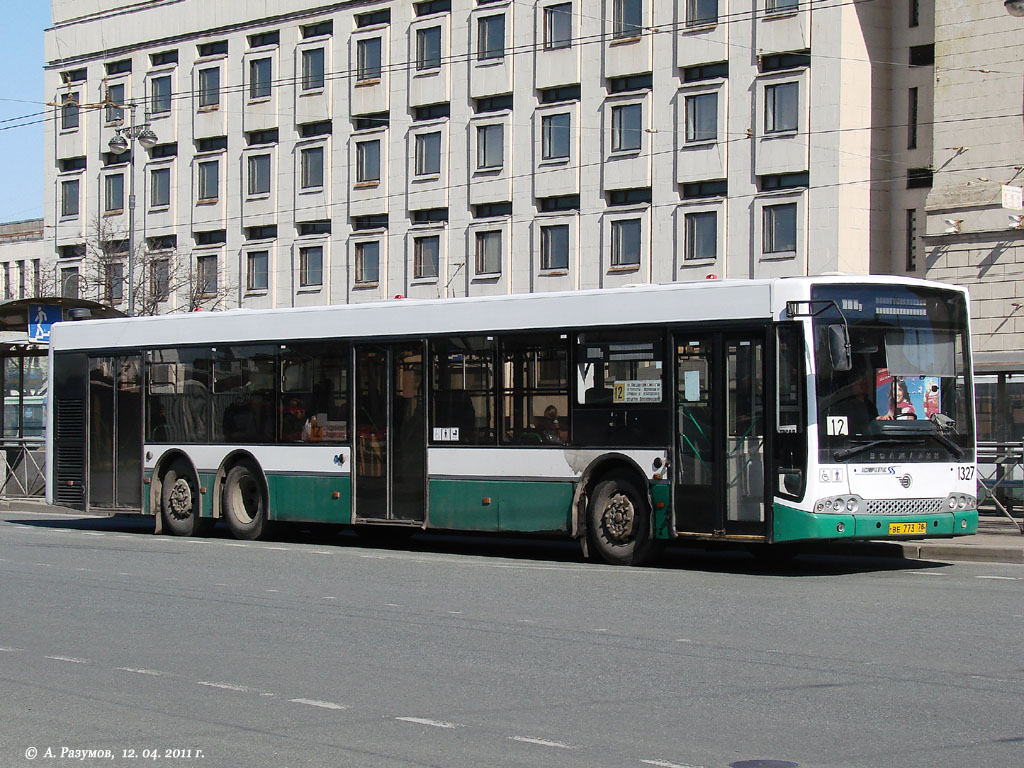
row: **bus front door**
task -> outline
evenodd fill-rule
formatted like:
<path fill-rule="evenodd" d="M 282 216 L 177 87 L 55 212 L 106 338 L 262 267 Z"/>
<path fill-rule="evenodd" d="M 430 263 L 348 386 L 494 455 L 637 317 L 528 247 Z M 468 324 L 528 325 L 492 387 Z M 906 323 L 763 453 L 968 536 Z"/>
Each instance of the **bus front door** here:
<path fill-rule="evenodd" d="M 355 441 L 353 451 L 353 469 L 355 520 L 365 522 L 423 522 L 426 505 L 426 418 L 424 410 L 424 343 L 415 341 L 390 344 L 364 344 L 355 346 Z"/>
<path fill-rule="evenodd" d="M 677 437 L 675 467 L 674 508 L 677 532 L 684 534 L 761 539 L 765 534 L 765 454 L 764 403 L 767 397 L 763 330 L 749 333 L 679 333 L 675 341 L 677 389 L 676 398 Z"/>
<path fill-rule="evenodd" d="M 137 356 L 93 357 L 89 362 L 88 507 L 98 509 L 140 509 L 142 497 L 142 431 L 141 358 Z"/>

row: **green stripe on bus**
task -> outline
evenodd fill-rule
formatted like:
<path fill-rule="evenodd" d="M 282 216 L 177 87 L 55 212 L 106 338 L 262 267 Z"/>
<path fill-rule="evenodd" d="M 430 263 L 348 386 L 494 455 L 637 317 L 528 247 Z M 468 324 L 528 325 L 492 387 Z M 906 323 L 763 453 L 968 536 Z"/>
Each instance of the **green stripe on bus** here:
<path fill-rule="evenodd" d="M 430 528 L 478 531 L 556 532 L 568 532 L 574 488 L 572 482 L 551 482 L 472 480 L 432 480 L 429 485 L 430 505 L 428 524 Z"/>
<path fill-rule="evenodd" d="M 949 537 L 977 533 L 978 513 L 974 510 L 951 513 L 946 512 L 927 515 L 875 515 L 817 514 L 803 511 L 777 503 L 773 507 L 773 542 L 840 539 L 889 539 L 889 523 L 925 522 L 927 526 L 927 532 L 914 537 Z M 905 535 L 893 538 L 911 538 Z"/>
<path fill-rule="evenodd" d="M 206 488 L 206 493 L 200 493 L 200 518 L 211 518 L 214 516 L 213 507 L 216 473 L 198 473 L 198 479 L 200 484 L 200 488 Z"/>
<path fill-rule="evenodd" d="M 671 486 L 667 483 L 651 485 L 650 493 L 654 506 L 653 523 L 654 539 L 668 539 L 674 536 L 671 508 Z M 661 509 L 657 506 L 661 504 Z"/>
<path fill-rule="evenodd" d="M 270 517 L 274 520 L 301 522 L 315 522 L 347 524 L 351 522 L 351 503 L 350 498 L 351 482 L 349 476 L 329 475 L 320 476 L 302 475 L 279 475 L 269 474 L 267 478 L 270 504 Z M 336 492 L 339 498 L 333 498 Z"/>

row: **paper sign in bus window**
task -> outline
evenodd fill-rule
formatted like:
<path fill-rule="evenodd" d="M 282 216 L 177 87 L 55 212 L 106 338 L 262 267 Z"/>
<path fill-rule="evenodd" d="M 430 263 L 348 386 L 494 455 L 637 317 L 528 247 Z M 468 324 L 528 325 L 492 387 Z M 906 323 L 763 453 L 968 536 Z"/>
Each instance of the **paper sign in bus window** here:
<path fill-rule="evenodd" d="M 661 380 L 623 380 L 615 382 L 613 392 L 613 403 L 660 403 L 662 394 Z"/>

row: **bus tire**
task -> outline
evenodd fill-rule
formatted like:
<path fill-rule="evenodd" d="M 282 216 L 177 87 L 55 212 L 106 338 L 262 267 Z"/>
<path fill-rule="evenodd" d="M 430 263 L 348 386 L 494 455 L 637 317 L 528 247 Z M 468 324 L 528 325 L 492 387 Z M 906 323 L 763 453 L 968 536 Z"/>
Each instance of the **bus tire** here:
<path fill-rule="evenodd" d="M 162 519 L 163 529 L 176 536 L 196 536 L 200 530 L 201 526 L 199 514 L 199 494 L 191 471 L 183 462 L 177 461 L 163 474 L 161 481 L 161 495 L 160 512 Z"/>
<path fill-rule="evenodd" d="M 616 565 L 641 565 L 649 559 L 653 551 L 649 512 L 641 494 L 633 483 L 623 478 L 612 478 L 598 483 L 594 488 L 588 510 L 588 537 L 591 551 L 596 552 L 608 563 Z"/>
<path fill-rule="evenodd" d="M 243 463 L 235 465 L 226 475 L 222 495 L 222 503 L 223 515 L 233 536 L 238 539 L 251 540 L 260 539 L 269 532 L 269 523 L 267 515 L 267 505 L 261 482 L 256 473 L 250 466 Z"/>

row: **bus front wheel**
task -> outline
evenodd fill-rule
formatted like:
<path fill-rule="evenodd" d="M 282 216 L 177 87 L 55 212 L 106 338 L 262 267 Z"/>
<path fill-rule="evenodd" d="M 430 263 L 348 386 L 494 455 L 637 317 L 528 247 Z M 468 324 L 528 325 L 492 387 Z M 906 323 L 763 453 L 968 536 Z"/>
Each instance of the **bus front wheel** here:
<path fill-rule="evenodd" d="M 269 524 L 267 517 L 267 508 L 261 482 L 252 469 L 243 463 L 235 466 L 228 472 L 224 482 L 222 501 L 224 516 L 233 535 L 238 539 L 253 540 L 261 538 L 268 532 Z"/>
<path fill-rule="evenodd" d="M 188 467 L 179 462 L 172 465 L 164 474 L 161 481 L 161 504 L 160 508 L 164 529 L 177 536 L 196 536 L 201 528 L 198 506 L 199 495 L 191 473 Z"/>
<path fill-rule="evenodd" d="M 633 483 L 620 477 L 599 482 L 594 489 L 588 511 L 588 534 L 591 546 L 606 562 L 617 565 L 641 565 L 650 558 L 653 548 L 649 514 L 642 496 Z"/>

